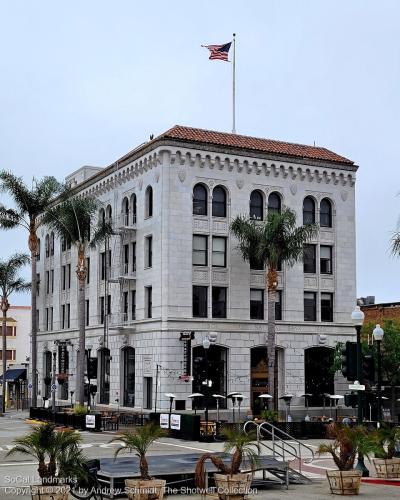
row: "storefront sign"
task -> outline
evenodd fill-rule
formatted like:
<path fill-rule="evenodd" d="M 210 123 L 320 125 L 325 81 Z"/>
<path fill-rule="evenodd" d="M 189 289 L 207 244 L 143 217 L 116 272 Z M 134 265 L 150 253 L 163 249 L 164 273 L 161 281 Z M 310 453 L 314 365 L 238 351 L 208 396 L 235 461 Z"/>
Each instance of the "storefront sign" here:
<path fill-rule="evenodd" d="M 169 414 L 160 414 L 160 427 L 164 429 L 168 429 L 169 427 Z"/>
<path fill-rule="evenodd" d="M 59 374 L 63 374 L 67 373 L 68 369 L 68 357 L 67 344 L 65 343 L 60 343 L 59 346 Z"/>
<path fill-rule="evenodd" d="M 181 415 L 171 414 L 171 429 L 178 430 L 180 430 L 181 426 Z"/>
<path fill-rule="evenodd" d="M 180 333 L 180 340 L 183 341 L 183 375 L 191 375 L 191 340 L 194 339 L 194 331 L 184 331 Z"/>

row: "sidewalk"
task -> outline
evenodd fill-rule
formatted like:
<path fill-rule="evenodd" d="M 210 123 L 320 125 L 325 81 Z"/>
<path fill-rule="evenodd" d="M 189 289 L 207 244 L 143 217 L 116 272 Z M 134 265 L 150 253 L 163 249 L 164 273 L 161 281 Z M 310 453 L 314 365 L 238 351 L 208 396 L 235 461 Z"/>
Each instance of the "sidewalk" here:
<path fill-rule="evenodd" d="M 25 420 L 29 418 L 29 410 L 6 410 L 6 413 L 1 417 L 0 418 L 7 418 L 12 419 Z"/>

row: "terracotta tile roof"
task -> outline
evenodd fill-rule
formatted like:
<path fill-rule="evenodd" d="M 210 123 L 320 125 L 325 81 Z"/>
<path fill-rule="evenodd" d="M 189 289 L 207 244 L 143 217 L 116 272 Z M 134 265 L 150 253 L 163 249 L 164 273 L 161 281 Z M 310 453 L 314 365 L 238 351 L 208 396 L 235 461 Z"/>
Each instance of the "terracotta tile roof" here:
<path fill-rule="evenodd" d="M 154 140 L 167 138 L 185 142 L 193 142 L 204 143 L 241 149 L 274 154 L 314 160 L 319 160 L 349 165 L 353 165 L 354 162 L 325 148 L 291 143 L 273 140 L 240 135 L 236 134 L 212 131 L 176 125 L 156 138 Z"/>

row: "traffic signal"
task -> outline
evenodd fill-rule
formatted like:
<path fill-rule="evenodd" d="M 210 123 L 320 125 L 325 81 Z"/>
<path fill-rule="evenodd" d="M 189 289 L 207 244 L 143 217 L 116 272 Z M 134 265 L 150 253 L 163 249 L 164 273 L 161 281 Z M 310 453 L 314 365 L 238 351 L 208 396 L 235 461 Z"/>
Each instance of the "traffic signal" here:
<path fill-rule="evenodd" d="M 356 407 L 358 402 L 358 398 L 357 394 L 353 393 L 349 394 L 345 394 L 344 397 L 345 406 L 354 408 Z"/>
<path fill-rule="evenodd" d="M 341 354 L 342 364 L 341 370 L 343 375 L 347 380 L 352 381 L 357 380 L 357 344 L 354 342 L 347 341 L 345 346 L 342 350 Z"/>
<path fill-rule="evenodd" d="M 363 379 L 369 381 L 374 381 L 375 379 L 375 367 L 374 358 L 372 354 L 367 354 L 362 356 L 362 363 Z"/>

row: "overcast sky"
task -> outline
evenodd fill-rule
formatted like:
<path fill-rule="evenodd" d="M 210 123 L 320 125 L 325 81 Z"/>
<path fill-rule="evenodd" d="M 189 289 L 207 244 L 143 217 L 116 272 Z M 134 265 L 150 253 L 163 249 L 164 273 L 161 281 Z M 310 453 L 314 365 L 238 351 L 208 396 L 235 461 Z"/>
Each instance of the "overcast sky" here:
<path fill-rule="evenodd" d="M 157 134 L 177 123 L 229 132 L 231 127 L 231 64 L 220 61 L 209 61 L 207 52 L 200 44 L 217 44 L 229 41 L 233 32 L 237 32 L 237 132 L 244 134 L 324 146 L 355 161 L 360 166 L 357 176 L 357 252 L 358 296 L 375 295 L 378 302 L 400 300 L 400 261 L 390 257 L 389 242 L 400 213 L 400 187 L 399 166 L 400 2 L 395 0 L 322 0 L 202 1 L 154 0 L 150 2 L 93 0 L 60 2 L 27 0 L 15 2 L 0 0 L 0 168 L 10 169 L 30 182 L 32 176 L 54 175 L 61 179 L 84 164 L 105 166 L 148 138 L 151 133 Z M 13 251 L 26 248 L 26 234 L 0 233 L 0 256 L 6 257 Z M 16 303 L 29 303 L 29 296 L 16 298 Z"/>

